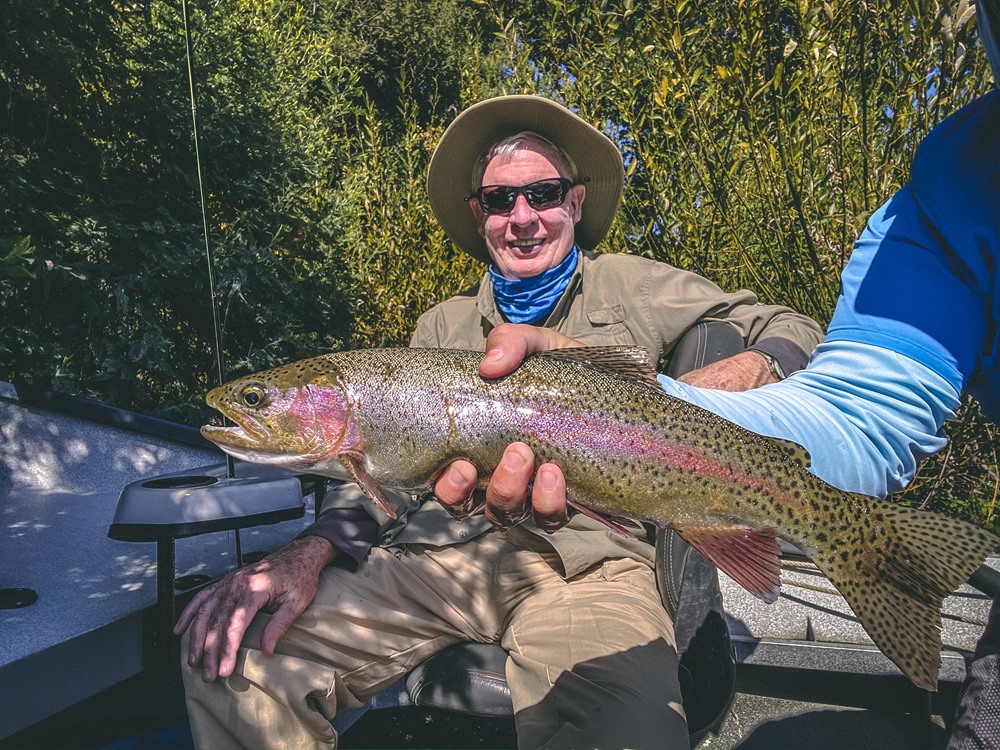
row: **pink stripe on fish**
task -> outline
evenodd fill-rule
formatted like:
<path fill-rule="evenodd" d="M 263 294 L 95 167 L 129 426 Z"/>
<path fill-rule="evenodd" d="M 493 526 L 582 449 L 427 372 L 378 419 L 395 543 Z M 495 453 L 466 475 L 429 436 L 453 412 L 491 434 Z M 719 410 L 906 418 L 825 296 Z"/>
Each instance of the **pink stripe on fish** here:
<path fill-rule="evenodd" d="M 532 438 L 543 444 L 562 445 L 574 445 L 593 455 L 610 455 L 619 459 L 644 460 L 665 465 L 673 469 L 716 478 L 765 494 L 779 503 L 799 508 L 805 507 L 804 502 L 759 476 L 733 470 L 730 464 L 707 456 L 695 449 L 667 440 L 648 426 L 639 426 L 594 415 L 574 414 L 558 406 L 526 407 L 518 409 L 526 418 L 521 425 L 527 437 Z"/>

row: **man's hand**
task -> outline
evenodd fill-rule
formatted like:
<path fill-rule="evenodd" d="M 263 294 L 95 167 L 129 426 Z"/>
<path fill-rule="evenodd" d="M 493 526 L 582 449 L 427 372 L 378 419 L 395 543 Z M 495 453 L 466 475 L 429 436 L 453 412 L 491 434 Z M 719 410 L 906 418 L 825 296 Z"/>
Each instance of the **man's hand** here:
<path fill-rule="evenodd" d="M 322 568 L 339 553 L 328 541 L 320 537 L 310 536 L 294 540 L 285 547 L 256 564 L 239 569 L 197 594 L 182 613 L 174 629 L 174 635 L 180 635 L 190 626 L 188 665 L 203 665 L 203 681 L 210 682 L 232 674 L 243 637 L 253 618 L 261 609 L 273 613 L 261 636 L 261 651 L 272 654 L 278 641 L 315 596 Z"/>
<path fill-rule="evenodd" d="M 485 491 L 485 514 L 498 527 L 507 528 L 523 519 L 530 510 L 536 527 L 549 532 L 554 531 L 567 523 L 566 486 L 562 471 L 555 464 L 544 463 L 534 472 L 534 454 L 525 443 L 514 442 L 508 446 Z M 483 499 L 476 492 L 478 478 L 475 467 L 471 463 L 459 460 L 449 466 L 435 484 L 434 493 L 438 500 L 456 516 L 461 517 L 477 510 Z"/>
<path fill-rule="evenodd" d="M 727 358 L 715 363 L 690 372 L 678 378 L 680 382 L 703 388 L 728 391 L 744 391 L 771 383 L 778 382 L 767 359 L 757 352 L 750 350 Z"/>
<path fill-rule="evenodd" d="M 553 349 L 585 346 L 582 343 L 550 329 L 537 327 L 525 324 L 511 324 L 507 323 L 496 327 L 487 335 L 485 355 L 479 367 L 480 376 L 490 379 L 504 376 L 516 369 L 528 354 Z"/>

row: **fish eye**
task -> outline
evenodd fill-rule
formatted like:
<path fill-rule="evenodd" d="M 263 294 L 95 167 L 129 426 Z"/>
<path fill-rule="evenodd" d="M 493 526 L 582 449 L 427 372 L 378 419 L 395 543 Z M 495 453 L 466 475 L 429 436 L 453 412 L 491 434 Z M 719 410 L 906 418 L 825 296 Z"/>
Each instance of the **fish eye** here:
<path fill-rule="evenodd" d="M 252 408 L 257 408 L 266 406 L 268 401 L 265 390 L 258 385 L 247 385 L 240 391 L 239 398 L 240 402 L 245 406 Z"/>

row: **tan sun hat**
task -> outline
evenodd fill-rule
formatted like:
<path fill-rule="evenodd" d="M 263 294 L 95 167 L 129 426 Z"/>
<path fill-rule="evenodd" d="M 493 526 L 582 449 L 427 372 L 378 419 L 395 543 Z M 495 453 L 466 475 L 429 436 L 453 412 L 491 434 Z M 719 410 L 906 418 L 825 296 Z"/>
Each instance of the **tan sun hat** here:
<path fill-rule="evenodd" d="M 560 104 L 538 96 L 510 95 L 493 98 L 476 104 L 459 114 L 442 136 L 432 156 L 428 170 L 427 189 L 434 214 L 449 237 L 461 248 L 477 259 L 489 263 L 490 259 L 484 240 L 477 230 L 475 218 L 466 200 L 473 192 L 472 178 L 478 160 L 488 148 L 503 138 L 524 131 L 535 132 L 561 148 L 575 164 L 580 182 L 587 185 L 581 220 L 575 226 L 575 240 L 583 249 L 592 249 L 603 239 L 615 217 L 623 192 L 624 172 L 621 153 L 611 139 Z"/>

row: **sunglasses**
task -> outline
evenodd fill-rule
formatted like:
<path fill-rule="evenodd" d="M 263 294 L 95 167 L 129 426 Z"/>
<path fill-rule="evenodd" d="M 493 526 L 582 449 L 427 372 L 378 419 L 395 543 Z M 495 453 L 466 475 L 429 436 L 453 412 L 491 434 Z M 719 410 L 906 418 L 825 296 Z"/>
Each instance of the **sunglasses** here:
<path fill-rule="evenodd" d="M 476 198 L 485 213 L 493 215 L 506 215 L 512 211 L 518 195 L 523 195 L 531 208 L 538 210 L 551 208 L 562 204 L 574 182 L 565 178 L 549 178 L 518 187 L 503 185 L 480 186 L 466 201 Z"/>

